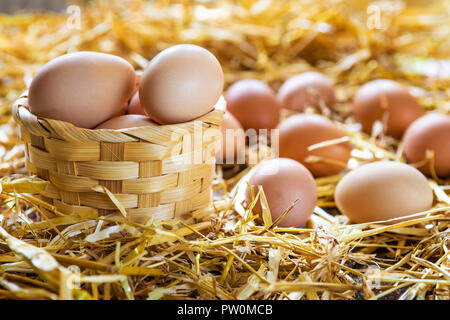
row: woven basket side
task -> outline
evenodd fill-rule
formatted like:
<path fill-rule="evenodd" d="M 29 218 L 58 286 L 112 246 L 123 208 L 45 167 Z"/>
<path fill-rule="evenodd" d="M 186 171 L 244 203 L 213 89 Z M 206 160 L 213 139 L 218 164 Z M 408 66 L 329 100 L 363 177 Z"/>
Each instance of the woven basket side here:
<path fill-rule="evenodd" d="M 145 224 L 150 221 L 170 220 L 183 214 L 209 205 L 212 197 L 211 185 L 214 175 L 215 147 L 220 136 L 215 136 L 203 139 L 207 129 L 219 129 L 222 111 L 214 111 L 204 117 L 208 122 L 195 121 L 179 127 L 169 126 L 163 130 L 152 130 L 153 127 L 135 128 L 123 134 L 126 138 L 119 142 L 114 132 L 109 136 L 111 130 L 106 130 L 106 141 L 97 141 L 98 135 L 92 140 L 85 133 L 99 130 L 80 129 L 73 126 L 66 128 L 57 121 L 36 118 L 22 104 L 23 100 L 16 105 L 15 114 L 20 126 L 20 137 L 26 144 L 26 165 L 30 173 L 35 174 L 51 183 L 41 198 L 52 205 L 59 211 L 66 214 L 82 214 L 95 212 L 101 215 L 119 211 L 121 206 L 126 212 L 128 219 Z M 176 132 L 167 140 L 167 132 Z M 76 134 L 71 133 L 72 128 L 79 130 Z M 201 135 L 189 134 L 198 131 Z M 61 140 L 62 135 L 69 140 Z M 153 139 L 159 143 L 148 142 Z"/>

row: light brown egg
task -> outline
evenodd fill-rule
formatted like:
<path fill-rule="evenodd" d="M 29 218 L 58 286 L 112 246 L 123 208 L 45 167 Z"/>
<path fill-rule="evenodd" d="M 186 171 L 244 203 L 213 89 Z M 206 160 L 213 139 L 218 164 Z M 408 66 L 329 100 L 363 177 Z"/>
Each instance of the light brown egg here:
<path fill-rule="evenodd" d="M 223 117 L 223 120 L 221 128 L 221 135 L 220 148 L 216 154 L 216 163 L 221 164 L 225 163 L 230 164 L 234 164 L 243 161 L 245 164 L 245 148 L 246 140 L 245 133 L 241 125 L 237 119 L 230 113 L 226 111 Z"/>
<path fill-rule="evenodd" d="M 426 150 L 434 151 L 434 167 L 437 175 L 443 177 L 450 176 L 450 115 L 434 113 L 430 113 L 419 118 L 410 125 L 405 133 L 403 140 L 404 144 L 404 152 L 408 161 L 412 163 L 417 163 L 426 159 Z M 419 168 L 423 173 L 430 174 L 430 163 Z"/>
<path fill-rule="evenodd" d="M 433 194 L 426 178 L 421 172 L 411 166 L 400 162 L 386 161 L 381 161 L 363 165 L 344 176 L 337 186 L 335 192 L 335 199 L 338 209 L 352 221 L 357 223 L 361 223 L 386 220 L 402 217 L 427 210 L 431 208 L 433 200 Z"/>
<path fill-rule="evenodd" d="M 343 170 L 350 157 L 351 150 L 351 146 L 349 142 L 344 142 L 308 151 L 308 147 L 321 142 L 344 137 L 346 133 L 338 127 L 330 120 L 323 116 L 315 114 L 297 114 L 287 118 L 279 124 L 279 156 L 293 159 L 301 163 L 316 177 L 325 176 L 336 174 Z M 317 156 L 334 161 L 338 163 L 322 162 L 307 162 L 308 156 Z M 342 165 L 336 164 L 341 163 Z"/>
<path fill-rule="evenodd" d="M 265 129 L 269 130 L 275 128 L 279 121 L 280 106 L 275 94 L 271 88 L 265 83 L 261 81 L 253 79 L 245 79 L 236 82 L 230 86 L 226 93 L 227 109 L 241 124 L 245 130 L 250 129 L 254 129 L 258 131 L 260 129 Z"/>
<path fill-rule="evenodd" d="M 284 108 L 290 109 L 301 112 L 305 110 L 308 107 L 314 107 L 320 110 L 322 105 L 333 110 L 335 101 L 334 85 L 332 80 L 319 72 L 305 72 L 293 76 L 285 81 L 280 88 L 278 92 L 278 98 Z"/>
<path fill-rule="evenodd" d="M 70 122 L 79 127 L 86 128 L 92 128 L 112 117 L 124 114 L 128 100 L 132 95 L 135 84 L 135 72 L 131 64 L 119 57 L 108 54 L 93 52 L 78 52 L 68 54 L 55 58 L 43 66 L 37 73 L 30 85 L 28 98 L 31 112 L 38 116 L 42 117 Z"/>
<path fill-rule="evenodd" d="M 149 117 L 141 115 L 130 114 L 128 115 L 124 115 L 110 119 L 97 126 L 96 129 L 120 129 L 136 127 L 149 126 L 157 126 L 158 124 L 152 121 Z"/>
<path fill-rule="evenodd" d="M 254 191 L 254 197 L 258 192 L 258 186 L 262 186 L 268 202 L 273 222 L 281 215 L 298 199 L 298 202 L 277 226 L 283 227 L 300 227 L 304 226 L 312 214 L 317 202 L 317 188 L 314 179 L 309 171 L 301 164 L 291 159 L 283 158 L 277 158 L 264 161 L 260 163 L 251 176 L 249 182 Z M 258 200 L 253 212 L 262 216 L 261 207 Z M 246 192 L 247 203 L 251 203 L 251 198 L 249 188 Z"/>
<path fill-rule="evenodd" d="M 212 53 L 205 49 L 195 45 L 183 44 L 171 47 L 161 52 L 153 58 L 145 69 L 140 82 L 139 96 L 142 106 L 150 117 L 158 123 L 165 124 L 181 123 L 193 120 L 211 111 L 222 94 L 224 81 L 221 65 Z"/>
<path fill-rule="evenodd" d="M 353 105 L 355 119 L 361 124 L 363 129 L 366 133 L 371 134 L 373 125 L 377 120 L 383 123 L 387 117 L 387 124 L 386 133 L 398 139 L 400 139 L 407 128 L 413 121 L 423 115 L 424 111 L 415 97 L 410 94 L 408 88 L 397 82 L 391 80 L 381 79 L 377 79 L 369 82 L 361 86 L 354 97 Z"/>
<path fill-rule="evenodd" d="M 128 114 L 132 114 L 147 115 L 140 102 L 139 97 L 139 92 L 136 92 L 133 96 L 128 105 L 127 111 L 126 113 Z"/>

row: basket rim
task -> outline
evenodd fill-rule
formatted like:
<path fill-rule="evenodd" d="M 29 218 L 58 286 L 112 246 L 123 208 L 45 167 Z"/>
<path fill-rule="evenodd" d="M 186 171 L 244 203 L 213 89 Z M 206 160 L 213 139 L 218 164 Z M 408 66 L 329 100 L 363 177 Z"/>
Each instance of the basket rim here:
<path fill-rule="evenodd" d="M 96 129 L 80 128 L 69 122 L 60 120 L 56 120 L 37 116 L 30 111 L 28 101 L 28 92 L 26 91 L 16 99 L 12 108 L 12 112 L 14 120 L 29 131 L 38 136 L 58 138 L 63 140 L 76 141 L 93 141 L 116 142 L 122 142 L 135 141 L 139 138 L 146 140 L 147 136 L 166 136 L 176 134 L 181 135 L 192 132 L 200 127 L 205 128 L 209 128 L 212 126 L 220 126 L 222 122 L 222 117 L 226 110 L 226 102 L 222 94 L 211 111 L 200 117 L 187 122 L 152 126 L 145 126 L 120 129 Z"/>
<path fill-rule="evenodd" d="M 28 103 L 28 91 L 26 91 L 18 97 L 15 101 L 13 108 L 13 114 L 16 115 L 19 119 L 23 116 L 18 112 L 17 108 L 22 108 L 26 109 L 23 112 L 35 117 L 39 120 L 49 121 L 54 122 L 59 122 L 70 125 L 76 128 L 85 130 L 94 131 L 117 132 L 125 132 L 130 129 L 143 128 L 153 127 L 155 126 L 147 126 L 133 127 L 121 129 L 96 129 L 80 128 L 69 122 L 65 121 L 48 118 L 37 116 L 30 111 Z M 197 118 L 190 121 L 173 124 L 159 124 L 155 127 L 166 127 L 166 128 L 177 127 L 188 124 L 198 121 L 208 122 L 209 117 L 207 116 L 218 111 L 226 112 L 226 102 L 222 94 L 211 111 Z"/>

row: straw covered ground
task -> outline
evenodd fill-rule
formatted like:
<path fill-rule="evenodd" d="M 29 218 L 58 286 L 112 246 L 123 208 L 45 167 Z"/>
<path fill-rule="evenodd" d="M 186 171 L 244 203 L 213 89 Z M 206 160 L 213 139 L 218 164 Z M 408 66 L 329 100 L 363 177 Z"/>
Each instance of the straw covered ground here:
<path fill-rule="evenodd" d="M 255 226 L 251 212 L 236 212 L 234 186 L 249 168 L 218 168 L 214 186 L 217 195 L 213 207 L 200 210 L 180 221 L 143 225 L 127 222 L 119 214 L 102 217 L 91 211 L 81 216 L 63 214 L 39 200 L 39 193 L 45 189 L 46 182 L 27 175 L 24 165 L 24 148 L 17 137 L 17 127 L 11 118 L 11 106 L 42 63 L 63 53 L 81 50 L 93 50 L 117 54 L 129 60 L 139 69 L 159 51 L 172 44 L 186 42 L 199 44 L 211 50 L 221 61 L 228 85 L 238 79 L 251 77 L 265 80 L 277 89 L 288 76 L 307 70 L 320 70 L 335 79 L 338 99 L 337 111 L 330 116 L 346 129 L 355 149 L 350 165 L 383 159 L 402 159 L 398 142 L 375 132 L 372 137 L 361 134 L 355 128 L 351 114 L 351 98 L 359 85 L 373 78 L 392 78 L 412 86 L 422 105 L 428 110 L 438 109 L 450 114 L 449 63 L 450 41 L 449 1 L 437 1 L 424 7 L 414 4 L 378 5 L 382 8 L 379 29 L 370 29 L 373 16 L 367 16 L 366 3 L 358 1 L 273 1 L 269 0 L 215 1 L 214 5 L 207 1 L 93 1 L 81 6 L 80 29 L 74 16 L 61 14 L 32 14 L 0 15 L 0 183 L 0 298 L 35 299 L 380 299 L 450 299 L 450 183 L 436 178 L 429 179 L 435 195 L 433 209 L 416 215 L 412 221 L 390 224 L 351 224 L 336 210 L 333 198 L 334 188 L 342 175 L 317 179 L 320 203 L 306 229 L 281 229 L 266 220 L 266 227 Z"/>

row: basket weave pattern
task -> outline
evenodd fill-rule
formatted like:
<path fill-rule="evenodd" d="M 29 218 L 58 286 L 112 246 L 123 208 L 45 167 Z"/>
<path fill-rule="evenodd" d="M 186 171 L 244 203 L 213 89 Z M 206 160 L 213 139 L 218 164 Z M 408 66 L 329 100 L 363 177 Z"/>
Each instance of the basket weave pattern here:
<path fill-rule="evenodd" d="M 219 131 L 223 115 L 224 103 L 223 98 L 213 111 L 193 121 L 180 124 L 130 128 L 119 130 L 94 130 L 79 128 L 69 123 L 50 119 L 38 118 L 29 111 L 26 92 L 14 103 L 13 116 L 20 126 L 21 139 L 26 143 L 26 166 L 29 172 L 51 183 L 41 198 L 52 205 L 59 211 L 66 214 L 80 213 L 93 208 L 103 215 L 119 210 L 131 220 L 142 223 L 173 219 L 180 215 L 209 205 L 211 201 L 211 183 L 213 178 L 215 149 L 219 136 L 214 135 L 204 138 L 206 130 Z"/>

